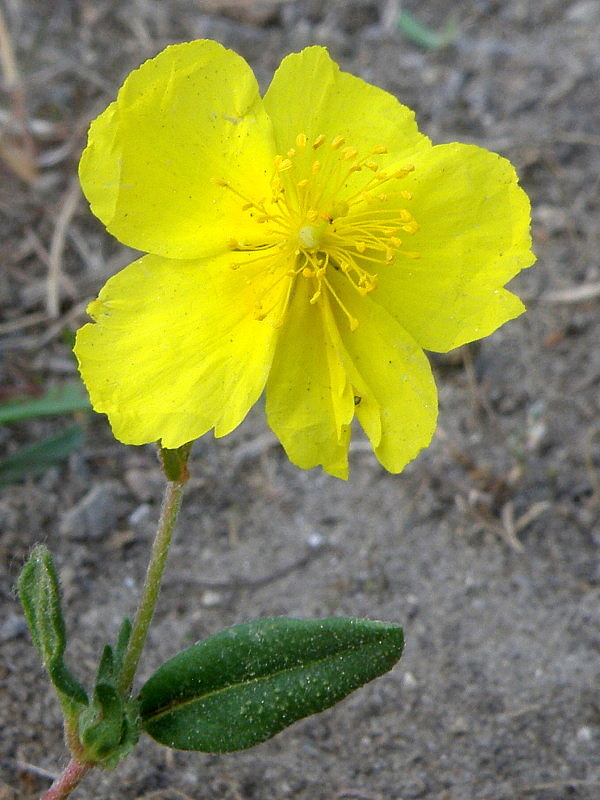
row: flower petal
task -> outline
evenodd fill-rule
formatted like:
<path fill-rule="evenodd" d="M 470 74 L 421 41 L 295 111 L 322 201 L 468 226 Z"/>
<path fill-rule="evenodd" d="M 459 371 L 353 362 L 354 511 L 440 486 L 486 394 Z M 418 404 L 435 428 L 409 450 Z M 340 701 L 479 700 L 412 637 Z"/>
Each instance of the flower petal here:
<path fill-rule="evenodd" d="M 80 180 L 93 212 L 119 240 L 131 246 L 171 258 L 191 258 L 222 252 L 231 238 L 253 241 L 260 232 L 250 216 L 242 212 L 240 199 L 210 179 L 230 180 L 238 188 L 250 187 L 256 197 L 268 194 L 273 154 L 272 134 L 253 73 L 242 57 L 214 42 L 202 40 L 170 46 L 129 75 L 114 102 L 92 123 L 80 166 Z"/>
<path fill-rule="evenodd" d="M 348 380 L 352 383 L 357 417 L 371 442 L 378 460 L 390 472 L 397 473 L 425 447 L 429 445 L 435 429 L 437 416 L 437 392 L 428 359 L 414 340 L 387 311 L 367 297 L 359 297 L 342 279 L 338 278 L 336 292 L 342 299 L 345 307 L 358 321 L 358 327 L 352 332 L 345 315 L 338 307 L 332 304 L 332 311 L 341 344 L 340 354 Z"/>
<path fill-rule="evenodd" d="M 216 436 L 225 435 L 238 425 L 262 392 L 269 370 L 278 333 L 268 322 L 258 322 L 253 315 L 256 294 L 264 280 L 272 281 L 272 277 L 259 274 L 255 265 L 249 264 L 239 271 L 229 268 L 234 256 L 229 254 L 204 263 L 193 261 L 172 261 L 156 256 L 146 256 L 136 261 L 109 280 L 88 310 L 96 322 L 79 329 L 75 349 L 81 372 L 95 410 L 107 414 L 117 439 L 128 444 L 140 444 L 160 440 L 166 448 L 175 448 L 198 437 L 214 426 Z M 253 254 L 235 253 L 236 263 Z"/>
<path fill-rule="evenodd" d="M 314 46 L 284 58 L 276 72 L 264 98 L 264 103 L 273 123 L 278 152 L 284 153 L 293 146 L 297 135 L 304 133 L 312 143 L 320 134 L 330 141 L 337 136 L 344 137 L 348 146 L 356 148 L 366 156 L 376 146 L 386 146 L 391 154 L 403 153 L 406 158 L 430 145 L 429 139 L 418 131 L 414 113 L 389 93 L 339 69 L 324 47 Z M 327 147 L 317 150 L 317 158 L 325 157 Z M 385 166 L 385 157 L 379 162 Z"/>
<path fill-rule="evenodd" d="M 536 261 L 531 249 L 529 200 L 519 184 L 513 165 L 500 156 L 474 146 L 455 143 L 437 146 L 414 157 L 415 171 L 401 180 L 402 188 L 412 192 L 414 197 L 405 204 L 421 227 L 418 232 L 404 238 L 406 250 L 419 252 L 418 260 L 399 256 L 393 264 L 379 269 L 378 289 L 370 296 L 389 311 L 423 348 L 444 352 L 467 342 L 484 337 L 525 309 L 519 298 L 502 288 L 516 273 Z"/>
<path fill-rule="evenodd" d="M 266 411 L 269 424 L 283 445 L 290 460 L 305 470 L 321 464 L 325 471 L 337 477 L 346 478 L 348 474 L 348 448 L 350 436 L 350 424 L 354 411 L 352 389 L 346 377 L 339 355 L 337 344 L 332 338 L 324 320 L 320 305 L 311 305 L 308 281 L 300 279 L 281 333 L 267 386 Z"/>

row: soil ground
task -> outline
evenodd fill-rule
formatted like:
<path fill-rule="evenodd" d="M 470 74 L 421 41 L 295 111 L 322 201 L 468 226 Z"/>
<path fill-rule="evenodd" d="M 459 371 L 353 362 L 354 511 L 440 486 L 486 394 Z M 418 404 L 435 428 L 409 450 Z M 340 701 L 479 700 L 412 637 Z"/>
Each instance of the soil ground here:
<path fill-rule="evenodd" d="M 533 202 L 533 231 L 538 262 L 510 287 L 527 300 L 528 312 L 480 344 L 434 361 L 440 393 L 440 428 L 431 446 L 399 476 L 385 474 L 359 438 L 353 447 L 349 482 L 293 468 L 269 433 L 260 406 L 234 434 L 220 441 L 205 436 L 194 449 L 190 484 L 140 679 L 181 647 L 235 622 L 274 614 L 313 617 L 341 614 L 399 621 L 405 626 L 406 652 L 396 669 L 325 713 L 306 719 L 258 748 L 227 757 L 166 751 L 147 739 L 117 770 L 89 777 L 74 796 L 83 800 L 248 800 L 412 800 L 589 800 L 600 797 L 600 348 L 599 344 L 600 4 L 595 0 L 483 0 L 450 4 L 436 0 L 402 4 L 433 29 L 442 29 L 452 8 L 457 34 L 450 46 L 428 51 L 397 29 L 398 2 L 114 0 L 4 0 L 2 11 L 17 70 L 13 72 L 3 41 L 2 172 L 0 183 L 2 386 L 7 397 L 37 386 L 60 385 L 76 376 L 67 335 L 83 323 L 85 303 L 133 255 L 105 233 L 75 189 L 76 166 L 89 120 L 108 104 L 126 73 L 170 42 L 212 37 L 244 55 L 265 87 L 282 55 L 312 43 L 325 44 L 344 68 L 390 91 L 416 110 L 421 127 L 435 142 L 468 140 L 512 159 Z M 59 716 L 27 634 L 11 588 L 32 544 L 44 540 L 55 555 L 63 586 L 72 663 L 89 682 L 101 648 L 134 607 L 158 510 L 160 475 L 152 447 L 128 448 L 114 441 L 104 417 L 89 414 L 84 446 L 60 466 L 3 489 L 0 505 L 2 571 L 0 635 L 0 798 L 35 798 L 65 763 Z M 56 417 L 4 426 L 0 446 L 6 454 L 65 428 L 72 420 Z"/>

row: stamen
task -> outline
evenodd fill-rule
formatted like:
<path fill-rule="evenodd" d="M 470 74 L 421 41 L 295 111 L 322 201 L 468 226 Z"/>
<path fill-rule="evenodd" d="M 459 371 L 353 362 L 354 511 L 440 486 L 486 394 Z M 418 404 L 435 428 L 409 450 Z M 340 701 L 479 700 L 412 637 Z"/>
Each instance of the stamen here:
<path fill-rule="evenodd" d="M 346 147 L 341 151 L 344 160 L 347 161 L 353 160 L 358 154 L 358 152 L 355 148 L 351 147 Z"/>
<path fill-rule="evenodd" d="M 248 253 L 244 260 L 229 264 L 232 271 L 254 265 L 246 277 L 249 286 L 256 286 L 254 316 L 276 328 L 282 326 L 298 280 L 312 281 L 308 302 L 316 306 L 333 299 L 346 317 L 351 330 L 356 330 L 358 323 L 342 300 L 341 285 L 335 288 L 337 280 L 347 281 L 361 298 L 377 289 L 377 272 L 381 269 L 393 269 L 400 258 L 415 259 L 421 257 L 418 252 L 402 250 L 403 240 L 398 234 L 413 235 L 421 228 L 404 203 L 414 197 L 410 191 L 398 188 L 392 181 L 406 177 L 415 167 L 409 164 L 395 170 L 384 171 L 377 157 L 389 153 L 385 145 L 378 145 L 362 156 L 341 134 L 330 140 L 326 159 L 320 160 L 301 155 L 310 143 L 307 134 L 302 132 L 296 135 L 285 155 L 277 154 L 273 161 L 273 174 L 269 182 L 270 196 L 262 198 L 245 195 L 221 176 L 211 178 L 212 184 L 226 189 L 239 199 L 239 207 L 256 225 L 256 236 L 247 243 L 232 238 L 227 243 L 228 251 Z M 321 133 L 311 143 L 311 148 L 317 151 L 327 140 Z M 364 167 L 363 181 L 356 176 Z"/>

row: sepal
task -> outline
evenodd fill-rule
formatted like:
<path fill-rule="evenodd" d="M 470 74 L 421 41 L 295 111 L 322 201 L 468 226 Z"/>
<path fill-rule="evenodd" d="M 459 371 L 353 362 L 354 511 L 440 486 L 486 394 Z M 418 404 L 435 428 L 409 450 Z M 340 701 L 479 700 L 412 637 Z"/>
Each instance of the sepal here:
<path fill-rule="evenodd" d="M 162 469 L 168 481 L 184 483 L 188 480 L 189 474 L 187 464 L 193 442 L 189 442 L 175 449 L 164 448 L 159 442 L 159 456 L 161 463 Z"/>

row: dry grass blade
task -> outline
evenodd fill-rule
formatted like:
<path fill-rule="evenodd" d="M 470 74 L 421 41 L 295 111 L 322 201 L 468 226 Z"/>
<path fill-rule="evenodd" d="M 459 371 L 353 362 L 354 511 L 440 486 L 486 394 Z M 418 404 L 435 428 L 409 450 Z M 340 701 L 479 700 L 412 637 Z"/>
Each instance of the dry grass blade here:
<path fill-rule="evenodd" d="M 541 296 L 540 302 L 547 304 L 565 304 L 586 301 L 593 299 L 600 296 L 600 282 L 592 282 L 564 289 L 547 292 Z"/>
<path fill-rule="evenodd" d="M 138 796 L 135 800 L 194 800 L 191 796 L 172 788 L 167 789 L 163 789 L 152 791 L 146 794 Z"/>
<path fill-rule="evenodd" d="M 0 10 L 0 65 L 2 69 L 3 87 L 10 97 L 12 102 L 12 116 L 18 124 L 19 136 L 12 141 L 7 140 L 6 136 L 0 131 L 0 157 L 13 173 L 26 183 L 30 184 L 37 180 L 38 175 L 35 163 L 35 149 L 27 124 L 27 115 L 24 92 L 20 77 L 9 31 L 1 7 Z"/>
<path fill-rule="evenodd" d="M 0 8 L 0 63 L 2 67 L 4 86 L 5 90 L 9 92 L 13 91 L 19 86 L 19 76 L 11 40 L 1 7 Z"/>
<path fill-rule="evenodd" d="M 73 181 L 67 191 L 57 218 L 49 253 L 49 267 L 47 283 L 46 309 L 49 317 L 55 320 L 59 315 L 59 307 L 62 261 L 62 257 L 67 233 L 70 223 L 75 212 L 81 196 L 80 188 L 78 182 Z"/>

